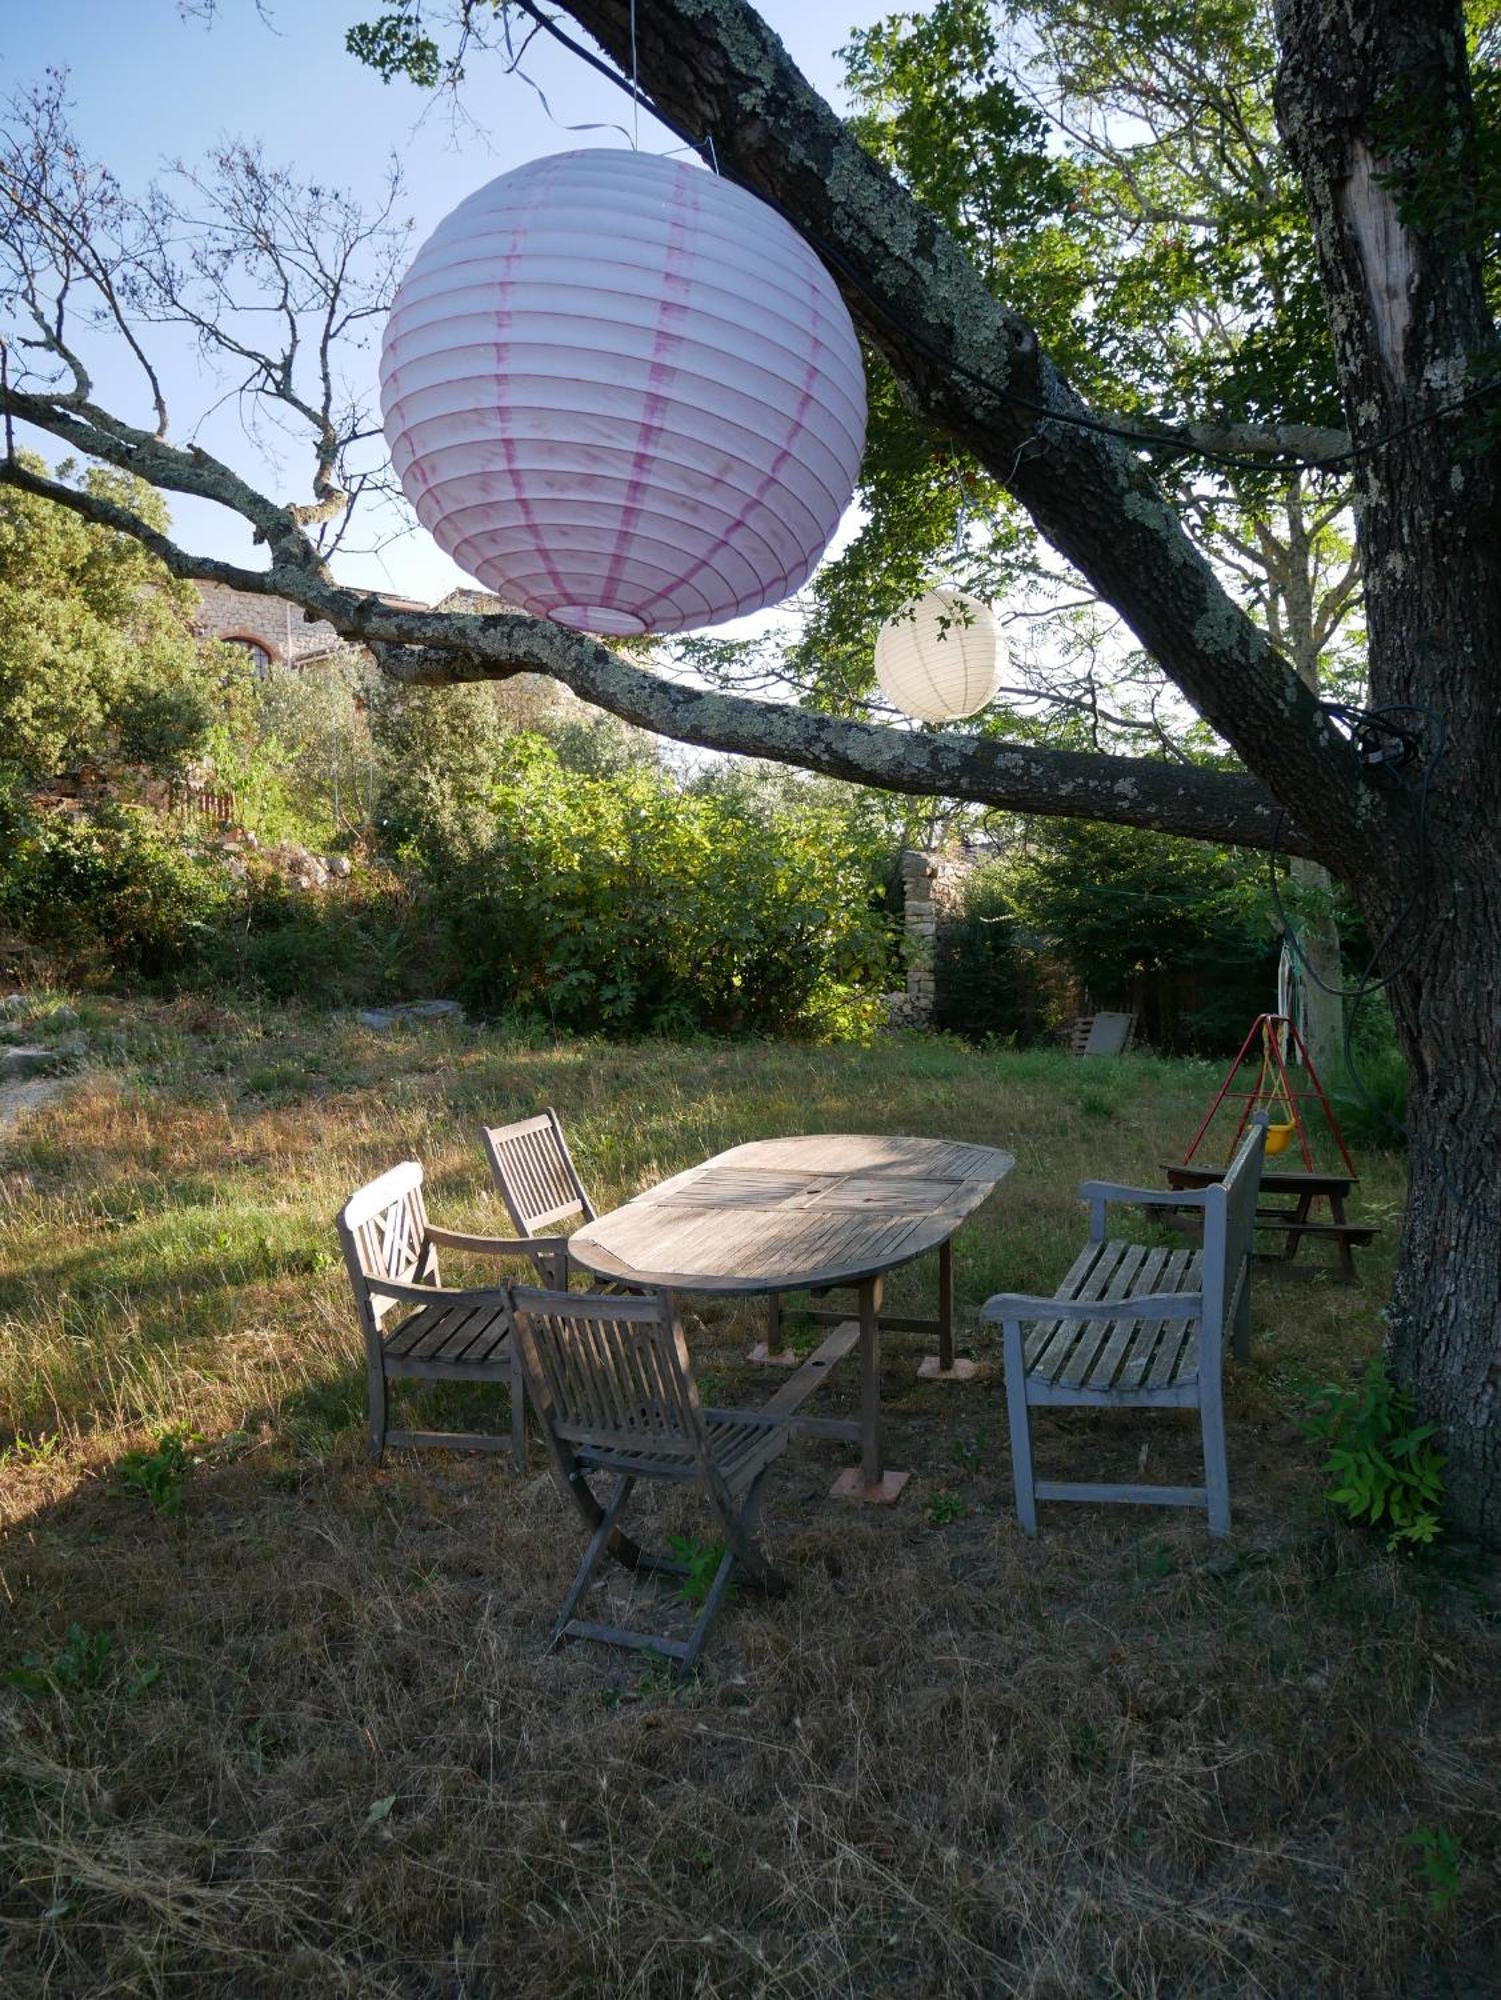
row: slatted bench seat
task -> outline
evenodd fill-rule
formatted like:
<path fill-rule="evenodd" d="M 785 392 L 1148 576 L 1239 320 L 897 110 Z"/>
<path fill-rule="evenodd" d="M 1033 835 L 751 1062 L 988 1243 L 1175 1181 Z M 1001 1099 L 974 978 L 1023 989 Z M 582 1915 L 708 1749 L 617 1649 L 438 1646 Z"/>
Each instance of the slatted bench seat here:
<path fill-rule="evenodd" d="M 1163 1400 L 1175 1404 L 1195 1399 L 1190 1386 L 1197 1374 L 1196 1311 L 1190 1310 L 1177 1320 L 1144 1317 L 1130 1305 L 1116 1318 L 1038 1320 L 1023 1343 L 1027 1375 L 1040 1384 L 1059 1386 L 1109 1405 L 1121 1389 L 1160 1392 Z M 1202 1255 L 1199 1251 L 1146 1248 L 1124 1240 L 1088 1244 L 1058 1288 L 1057 1298 L 1110 1304 L 1137 1295 L 1187 1295 L 1195 1307 L 1202 1287 Z"/>
<path fill-rule="evenodd" d="M 1000 1294 L 987 1301 L 980 1318 L 1001 1325 L 1018 1519 L 1026 1533 L 1037 1533 L 1036 1500 L 1117 1501 L 1202 1507 L 1213 1535 L 1229 1534 L 1230 1517 L 1221 1378 L 1224 1338 L 1229 1328 L 1239 1357 L 1248 1355 L 1250 1324 L 1250 1256 L 1265 1137 L 1265 1116 L 1254 1124 L 1222 1181 L 1195 1191 L 1142 1189 L 1086 1182 L 1079 1193 L 1091 1206 L 1091 1237 L 1052 1298 Z M 1206 1480 L 1202 1487 L 1035 1481 L 1029 1410 L 1036 1406 L 1199 1409 Z M 1191 1206 L 1204 1211 L 1203 1250 L 1153 1248 L 1107 1236 L 1107 1207 L 1117 1201 L 1142 1206 Z"/>

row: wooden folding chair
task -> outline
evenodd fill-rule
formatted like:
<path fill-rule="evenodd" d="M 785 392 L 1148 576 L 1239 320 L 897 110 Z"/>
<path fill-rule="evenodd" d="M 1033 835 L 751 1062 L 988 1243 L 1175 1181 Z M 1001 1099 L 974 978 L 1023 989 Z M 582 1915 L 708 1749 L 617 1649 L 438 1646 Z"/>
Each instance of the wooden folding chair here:
<path fill-rule="evenodd" d="M 516 1246 L 532 1259 L 541 1286 L 567 1290 L 573 1272 L 565 1234 L 554 1236 L 542 1232 L 564 1225 L 594 1221 L 597 1212 L 577 1173 L 557 1112 L 550 1107 L 539 1115 L 498 1128 L 482 1128 L 482 1138 L 495 1183 L 523 1240 Z M 636 1295 L 638 1288 L 616 1281 L 591 1278 L 591 1290 Z"/>
<path fill-rule="evenodd" d="M 505 1441 L 490 1434 L 392 1430 L 387 1425 L 387 1383 L 394 1378 L 508 1383 L 511 1403 L 511 1448 L 517 1470 L 525 1469 L 525 1382 L 513 1336 L 510 1288 L 447 1289 L 440 1285 L 437 1253 L 440 1246 L 486 1255 L 517 1255 L 526 1245 L 435 1228 L 428 1222 L 422 1190 L 423 1168 L 410 1160 L 391 1169 L 353 1195 L 338 1216 L 337 1225 L 365 1339 L 369 1401 L 369 1444 L 377 1461 L 386 1447 L 502 1450 Z M 387 1332 L 384 1320 L 398 1304 L 418 1308 Z"/>
<path fill-rule="evenodd" d="M 568 1288 L 570 1267 L 565 1237 L 543 1234 L 561 1224 L 594 1221 L 597 1212 L 577 1173 L 556 1111 L 549 1107 L 542 1114 L 495 1128 L 482 1128 L 482 1138 L 493 1178 L 542 1285 L 562 1291 Z"/>
<path fill-rule="evenodd" d="M 754 1543 L 762 1478 L 789 1441 L 789 1418 L 781 1412 L 703 1409 L 671 1297 L 578 1295 L 518 1287 L 514 1293 L 516 1336 L 530 1393 L 559 1486 L 578 1507 L 592 1535 L 549 1640 L 550 1647 L 569 1636 L 653 1651 L 674 1661 L 680 1675 L 691 1672 L 738 1565 L 754 1585 L 770 1595 L 783 1595 L 786 1583 Z M 578 1618 L 573 1615 L 606 1552 L 630 1570 L 686 1576 L 688 1565 L 644 1552 L 618 1525 L 639 1480 L 698 1485 L 723 1534 L 724 1550 L 691 1635 L 682 1641 Z M 603 1505 L 588 1484 L 592 1472 L 613 1474 L 611 1495 Z"/>

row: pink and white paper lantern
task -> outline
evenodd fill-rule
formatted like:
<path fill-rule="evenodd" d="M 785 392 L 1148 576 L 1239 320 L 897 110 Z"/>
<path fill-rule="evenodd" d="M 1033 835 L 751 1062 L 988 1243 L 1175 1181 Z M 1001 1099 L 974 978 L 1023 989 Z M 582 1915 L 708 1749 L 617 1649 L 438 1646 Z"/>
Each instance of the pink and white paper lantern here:
<path fill-rule="evenodd" d="M 794 230 L 755 196 L 699 167 L 625 150 L 582 150 L 538 160 L 496 179 L 461 203 L 424 244 L 401 283 L 384 336 L 380 373 L 386 435 L 404 492 L 441 548 L 492 592 L 532 613 L 604 635 L 665 633 L 711 625 L 786 599 L 809 578 L 852 496 L 864 442 L 866 403 L 862 361 L 850 317 L 826 269 Z"/>

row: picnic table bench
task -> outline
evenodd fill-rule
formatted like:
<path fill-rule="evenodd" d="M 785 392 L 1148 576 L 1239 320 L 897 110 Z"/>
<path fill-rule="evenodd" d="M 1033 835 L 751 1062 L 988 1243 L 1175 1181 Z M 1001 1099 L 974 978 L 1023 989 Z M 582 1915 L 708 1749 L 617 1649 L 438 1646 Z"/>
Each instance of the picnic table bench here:
<path fill-rule="evenodd" d="M 1357 1282 L 1352 1247 L 1369 1245 L 1378 1232 L 1378 1225 L 1349 1221 L 1344 1208 L 1357 1179 L 1349 1173 L 1271 1169 L 1262 1171 L 1260 1190 L 1262 1197 L 1290 1196 L 1290 1206 L 1257 1206 L 1255 1228 L 1285 1231 L 1286 1245 L 1274 1261 L 1286 1264 L 1294 1261 L 1305 1235 L 1334 1242 L 1342 1278 L 1347 1284 Z M 1171 1189 L 1200 1189 L 1224 1177 L 1224 1168 L 1195 1164 L 1161 1163 Z M 1316 1201 L 1328 1203 L 1330 1220 L 1314 1219 L 1312 1212 Z"/>

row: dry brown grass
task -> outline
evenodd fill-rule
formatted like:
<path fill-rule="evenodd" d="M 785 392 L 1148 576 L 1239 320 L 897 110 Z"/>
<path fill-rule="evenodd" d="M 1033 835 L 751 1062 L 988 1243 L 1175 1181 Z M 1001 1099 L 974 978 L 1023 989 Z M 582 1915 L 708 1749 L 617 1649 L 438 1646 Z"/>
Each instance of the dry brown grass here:
<path fill-rule="evenodd" d="M 886 1343 L 892 1462 L 918 1474 L 898 1509 L 862 1515 L 825 1500 L 838 1452 L 800 1443 L 768 1487 L 768 1530 L 796 1585 L 784 1604 L 738 1598 L 717 1625 L 700 1683 L 680 1692 L 636 1657 L 539 1648 L 578 1553 L 576 1528 L 542 1474 L 428 1454 L 371 1469 L 361 1457 L 362 1388 L 352 1315 L 329 1224 L 338 1200 L 366 1174 L 412 1151 L 428 1162 L 439 1218 L 492 1224 L 474 1126 L 552 1100 L 565 1112 L 587 1175 L 606 1202 L 740 1137 L 800 1128 L 915 1130 L 1010 1144 L 1019 1168 L 960 1243 L 960 1304 L 1057 1279 L 1081 1227 L 1070 1189 L 1086 1173 L 1137 1179 L 1183 1141 L 1212 1072 L 1138 1060 L 1107 1070 L 908 1043 L 873 1051 L 528 1045 L 481 1031 L 384 1038 L 311 1016 L 232 1017 L 189 1004 L 93 1016 L 108 1065 L 0 1160 L 0 1441 L 3 1445 L 5 1665 L 63 1662 L 60 1686 L 0 1691 L 0 1985 L 7 1995 L 737 1996 L 1474 1995 L 1496 1992 L 1498 1643 L 1489 1578 L 1460 1558 L 1404 1564 L 1327 1518 L 1294 1414 L 1305 1377 L 1349 1374 L 1374 1344 L 1387 1249 L 1367 1256 L 1363 1288 L 1261 1283 L 1256 1358 L 1231 1384 L 1232 1545 L 1171 1512 L 1052 1508 L 1036 1545 L 1014 1530 L 998 1378 L 963 1389 L 914 1383 L 915 1342 Z M 1191 1472 L 1188 1421 L 1071 1416 L 1041 1431 L 1042 1463 Z M 119 1483 L 118 1460 L 176 1424 L 203 1434 L 181 1515 L 163 1519 Z M 690 1333 L 700 1367 L 728 1397 L 766 1391 L 738 1359 L 753 1332 L 744 1314 L 711 1307 Z M 69 1626 L 112 1639 L 90 1685 L 68 1685 Z M 1396 1163 L 1368 1160 L 1366 1207 L 1391 1222 L 1401 1193 Z M 1457 1894 L 1435 1908 L 1419 1829 L 1455 1859 Z"/>

